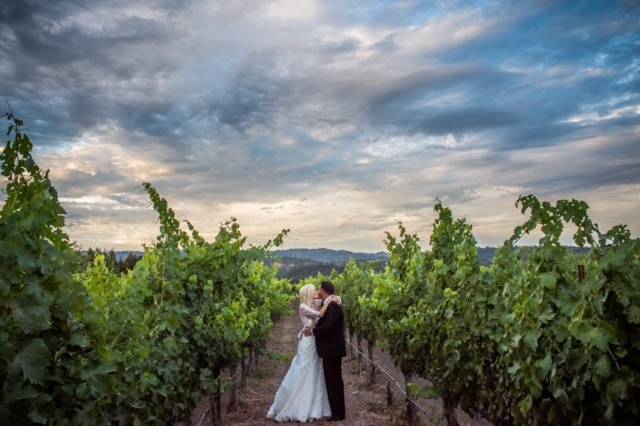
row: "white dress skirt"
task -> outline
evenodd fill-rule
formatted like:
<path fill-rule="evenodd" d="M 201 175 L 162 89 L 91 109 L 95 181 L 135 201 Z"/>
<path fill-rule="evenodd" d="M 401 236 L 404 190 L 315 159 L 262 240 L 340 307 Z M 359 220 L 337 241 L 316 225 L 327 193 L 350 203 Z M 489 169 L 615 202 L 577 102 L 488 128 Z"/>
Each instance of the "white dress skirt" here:
<path fill-rule="evenodd" d="M 329 403 L 321 360 L 317 353 L 315 340 L 315 336 L 301 336 L 298 343 L 297 352 L 281 384 L 276 393 L 273 403 L 268 411 L 267 417 L 280 422 L 292 421 L 305 422 L 332 416 Z M 319 312 L 302 303 L 299 310 L 303 326 L 311 326 L 319 316 Z"/>

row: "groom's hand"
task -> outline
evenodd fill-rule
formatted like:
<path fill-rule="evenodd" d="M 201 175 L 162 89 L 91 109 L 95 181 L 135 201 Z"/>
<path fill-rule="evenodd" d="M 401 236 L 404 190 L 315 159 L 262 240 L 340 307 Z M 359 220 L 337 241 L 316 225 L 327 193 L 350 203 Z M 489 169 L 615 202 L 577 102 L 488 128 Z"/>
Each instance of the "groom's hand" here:
<path fill-rule="evenodd" d="M 306 336 L 311 336 L 313 334 L 312 329 L 308 328 L 305 328 L 303 334 Z"/>

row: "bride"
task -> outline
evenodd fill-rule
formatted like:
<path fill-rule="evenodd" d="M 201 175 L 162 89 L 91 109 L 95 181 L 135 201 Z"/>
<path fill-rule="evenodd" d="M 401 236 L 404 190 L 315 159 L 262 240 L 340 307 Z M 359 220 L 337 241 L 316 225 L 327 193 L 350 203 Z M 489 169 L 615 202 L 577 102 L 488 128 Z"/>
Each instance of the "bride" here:
<path fill-rule="evenodd" d="M 321 359 L 318 355 L 314 335 L 305 336 L 303 332 L 305 328 L 311 329 L 324 314 L 330 303 L 341 303 L 340 298 L 336 296 L 328 297 L 323 307 L 318 311 L 315 301 L 318 297 L 318 292 L 312 284 L 307 284 L 300 289 L 300 300 L 299 313 L 302 324 L 302 328 L 298 335 L 299 339 L 297 353 L 293 359 L 290 367 L 276 393 L 274 401 L 269 410 L 267 416 L 279 422 L 288 421 L 294 421 L 305 422 L 332 416 L 328 399 Z"/>

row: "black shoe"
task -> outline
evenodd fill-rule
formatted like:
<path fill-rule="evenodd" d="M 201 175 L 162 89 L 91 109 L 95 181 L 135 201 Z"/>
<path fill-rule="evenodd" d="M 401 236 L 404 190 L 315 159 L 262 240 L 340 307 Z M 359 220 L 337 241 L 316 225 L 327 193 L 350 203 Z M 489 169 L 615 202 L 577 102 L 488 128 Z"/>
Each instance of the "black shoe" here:
<path fill-rule="evenodd" d="M 339 417 L 333 416 L 328 420 L 334 422 L 341 421 L 345 420 L 345 417 Z"/>

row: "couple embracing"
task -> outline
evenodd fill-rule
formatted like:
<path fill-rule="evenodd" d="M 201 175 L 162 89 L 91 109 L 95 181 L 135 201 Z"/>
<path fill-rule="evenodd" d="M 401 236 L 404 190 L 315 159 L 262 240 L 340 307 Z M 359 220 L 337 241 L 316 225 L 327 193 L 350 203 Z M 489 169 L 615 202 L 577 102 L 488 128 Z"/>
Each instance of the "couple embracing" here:
<path fill-rule="evenodd" d="M 340 298 L 335 295 L 335 287 L 331 282 L 325 281 L 321 283 L 319 292 L 311 283 L 300 288 L 300 298 L 299 313 L 303 329 L 298 333 L 299 341 L 297 351 L 289 369 L 276 393 L 274 401 L 266 416 L 279 422 L 288 421 L 304 422 L 326 418 L 333 421 L 345 420 L 344 388 L 341 370 L 342 357 L 346 355 L 344 336 L 344 320 Z"/>

